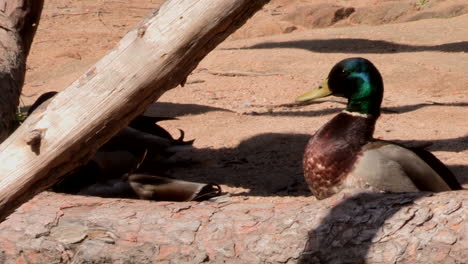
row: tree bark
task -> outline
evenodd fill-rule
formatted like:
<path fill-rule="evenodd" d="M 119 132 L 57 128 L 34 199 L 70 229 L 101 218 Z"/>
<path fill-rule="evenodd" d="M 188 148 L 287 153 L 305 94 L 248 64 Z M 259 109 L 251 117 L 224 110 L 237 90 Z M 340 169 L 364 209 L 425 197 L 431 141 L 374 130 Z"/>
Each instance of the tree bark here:
<path fill-rule="evenodd" d="M 305 198 L 278 197 L 274 198 L 249 197 L 221 197 L 216 200 L 199 203 L 193 202 L 178 203 L 107 199 L 46 193 L 41 194 L 22 206 L 4 222 L 0 224 L 0 263 L 236 263 L 425 263 L 466 263 L 468 259 L 466 225 L 468 191 L 458 191 L 430 195 L 425 193 L 381 194 L 360 194 L 349 197 L 340 194 L 321 201 Z"/>
<path fill-rule="evenodd" d="M 159 10 L 146 19 L 124 37 L 115 49 L 103 58 L 69 87 L 54 98 L 43 112 L 36 112 L 0 146 L 0 221 L 22 203 L 59 180 L 61 176 L 82 164 L 103 144 L 138 115 L 142 113 L 148 105 L 168 90 L 184 83 L 188 75 L 197 65 L 201 59 L 264 5 L 268 0 L 225 0 L 221 1 L 203 0 L 171 0 L 164 3 Z"/>
<path fill-rule="evenodd" d="M 0 143 L 4 141 L 17 127 L 16 114 L 20 96 L 24 80 L 26 59 L 34 36 L 37 28 L 42 10 L 43 0 L 0 0 L 0 97 Z"/>

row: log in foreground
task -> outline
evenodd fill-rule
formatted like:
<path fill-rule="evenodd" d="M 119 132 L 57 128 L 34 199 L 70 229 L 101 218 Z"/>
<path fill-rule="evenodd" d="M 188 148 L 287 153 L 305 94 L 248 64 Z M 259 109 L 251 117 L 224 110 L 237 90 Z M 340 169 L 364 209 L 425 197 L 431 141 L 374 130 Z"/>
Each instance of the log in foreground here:
<path fill-rule="evenodd" d="M 360 194 L 347 198 L 340 194 L 319 202 L 312 198 L 277 197 L 273 198 L 243 197 L 220 198 L 214 201 L 177 203 L 130 200 L 121 200 L 43 193 L 21 207 L 0 225 L 0 259 L 7 263 L 213 263 L 422 263 L 466 263 L 468 256 L 467 223 L 466 219 L 468 190 L 430 195 L 425 193 L 381 194 Z"/>
<path fill-rule="evenodd" d="M 81 165 L 104 143 L 129 123 L 133 118 L 142 113 L 149 104 L 154 101 L 166 91 L 184 82 L 187 76 L 212 49 L 239 27 L 268 1 L 264 0 L 225 0 L 221 1 L 203 0 L 169 0 L 162 5 L 159 10 L 146 19 L 124 37 L 115 49 L 103 58 L 69 87 L 54 98 L 43 112 L 34 113 L 25 123 L 0 146 L 0 221 L 21 204 L 46 188 L 57 182 L 64 174 Z"/>

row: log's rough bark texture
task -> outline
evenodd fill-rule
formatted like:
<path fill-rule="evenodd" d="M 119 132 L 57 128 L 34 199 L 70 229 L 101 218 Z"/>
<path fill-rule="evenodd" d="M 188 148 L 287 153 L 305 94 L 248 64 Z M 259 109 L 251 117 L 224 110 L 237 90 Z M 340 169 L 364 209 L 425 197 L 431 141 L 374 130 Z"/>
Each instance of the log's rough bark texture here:
<path fill-rule="evenodd" d="M 0 146 L 0 221 L 22 203 L 54 183 L 74 168 L 83 164 L 97 149 L 138 115 L 142 113 L 148 105 L 168 90 L 184 82 L 189 74 L 204 56 L 240 26 L 267 2 L 267 0 L 225 0 L 221 1 L 203 0 L 169 0 L 160 7 L 159 11 L 154 13 L 125 36 L 114 50 L 107 55 L 64 91 L 58 94 L 43 111 L 37 111 Z"/>
<path fill-rule="evenodd" d="M 237 197 L 219 199 L 215 201 L 178 203 L 107 199 L 43 193 L 21 207 L 0 225 L 0 263 L 210 263 L 417 263 L 468 263 L 467 220 L 467 190 L 430 195 L 422 193 L 390 194 L 358 194 L 353 196 L 337 195 L 319 202 L 313 199 L 285 197 L 266 198 L 256 197 L 245 198 Z"/>
<path fill-rule="evenodd" d="M 16 117 L 16 113 L 24 80 L 26 67 L 26 58 L 29 52 L 30 47 L 38 25 L 43 5 L 43 0 L 0 0 L 0 143 L 4 141 L 13 131 L 17 126 Z"/>

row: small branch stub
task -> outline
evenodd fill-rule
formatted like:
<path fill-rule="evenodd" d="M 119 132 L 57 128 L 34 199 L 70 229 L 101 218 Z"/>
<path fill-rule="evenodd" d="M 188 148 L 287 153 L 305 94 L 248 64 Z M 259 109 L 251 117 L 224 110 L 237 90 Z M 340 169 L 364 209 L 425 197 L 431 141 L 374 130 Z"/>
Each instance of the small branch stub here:
<path fill-rule="evenodd" d="M 43 129 L 35 129 L 30 132 L 26 140 L 26 144 L 31 146 L 31 150 L 37 155 L 41 154 L 40 153 L 40 148 L 42 140 L 45 136 L 46 131 L 47 129 L 45 128 L 41 128 Z"/>
<path fill-rule="evenodd" d="M 137 35 L 140 39 L 141 38 L 145 35 L 147 29 L 147 25 L 143 25 L 139 27 L 137 31 Z"/>

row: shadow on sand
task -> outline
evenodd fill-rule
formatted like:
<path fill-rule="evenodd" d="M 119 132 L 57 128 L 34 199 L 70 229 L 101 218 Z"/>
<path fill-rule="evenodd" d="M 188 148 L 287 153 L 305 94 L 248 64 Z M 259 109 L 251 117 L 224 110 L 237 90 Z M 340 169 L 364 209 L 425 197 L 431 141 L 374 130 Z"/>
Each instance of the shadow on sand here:
<path fill-rule="evenodd" d="M 346 103 L 334 100 L 319 100 L 305 103 L 289 104 L 286 106 L 290 109 L 286 110 L 276 110 L 273 112 L 269 111 L 261 112 L 247 113 L 247 115 L 274 116 L 303 116 L 310 117 L 327 115 L 332 114 L 336 114 L 343 110 Z M 451 107 L 464 107 L 468 106 L 468 103 L 463 102 L 455 103 L 434 103 L 421 103 L 409 105 L 387 107 L 383 106 L 381 110 L 383 114 L 395 114 L 411 112 L 426 107 L 434 107 L 438 106 Z M 299 109 L 305 106 L 312 104 L 320 104 L 326 102 L 332 102 L 344 105 L 342 107 L 326 108 L 318 110 L 306 111 L 294 111 L 294 109 Z M 280 109 L 283 106 L 279 105 Z"/>
<path fill-rule="evenodd" d="M 454 52 L 468 52 L 468 41 L 463 41 L 430 46 L 401 44 L 382 40 L 373 40 L 354 38 L 344 38 L 342 39 L 308 40 L 287 41 L 281 42 L 265 42 L 246 47 L 240 48 L 241 49 L 264 49 L 287 48 L 291 48 L 302 49 L 315 52 L 326 53 L 358 53 L 362 54 L 381 53 L 392 53 L 415 52 L 431 51 Z"/>

